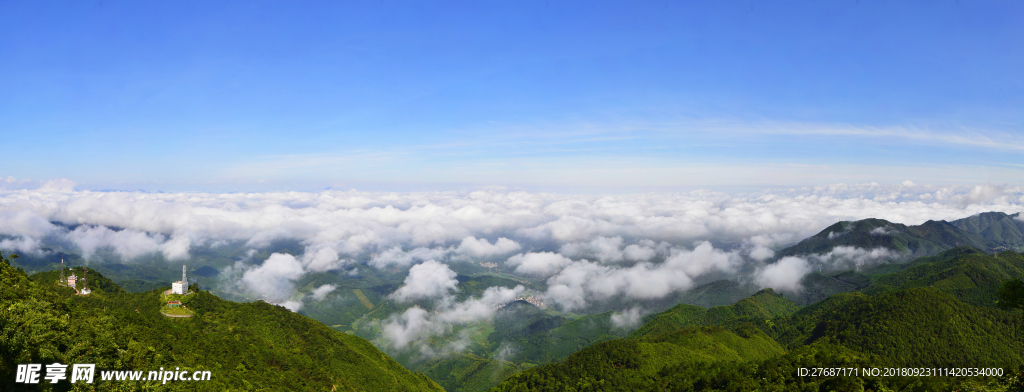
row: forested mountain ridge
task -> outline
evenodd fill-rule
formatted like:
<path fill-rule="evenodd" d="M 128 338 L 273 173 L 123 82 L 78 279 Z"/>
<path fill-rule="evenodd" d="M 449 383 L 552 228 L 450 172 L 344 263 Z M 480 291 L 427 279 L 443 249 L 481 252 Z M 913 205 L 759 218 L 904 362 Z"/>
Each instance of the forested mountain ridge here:
<path fill-rule="evenodd" d="M 769 263 L 788 257 L 800 257 L 813 262 L 824 270 L 814 270 L 801 280 L 802 292 L 786 294 L 799 305 L 810 305 L 834 294 L 864 289 L 879 276 L 895 272 L 908 267 L 907 263 L 942 254 L 957 249 L 962 252 L 996 253 L 1007 250 L 1024 251 L 1024 223 L 1020 213 L 986 212 L 950 222 L 931 220 L 919 225 L 910 226 L 873 218 L 854 221 L 840 221 L 814 235 L 775 252 Z M 751 284 L 741 284 L 728 280 L 720 280 L 695 288 L 679 297 L 680 302 L 707 307 L 730 304 L 755 292 L 759 288 Z M 853 261 L 858 253 L 874 253 L 871 260 Z"/>
<path fill-rule="evenodd" d="M 628 339 L 608 341 L 582 350 L 561 362 L 537 367 L 512 376 L 491 391 L 514 391 L 721 390 L 726 391 L 771 390 L 825 391 L 830 390 L 958 390 L 1024 391 L 1024 321 L 1020 310 L 999 309 L 995 300 L 1005 278 L 1020 274 L 1024 265 L 1024 256 L 1013 251 L 991 255 L 959 248 L 934 257 L 919 259 L 895 273 L 864 277 L 871 283 L 861 292 L 839 293 L 793 313 L 766 318 L 746 317 L 758 311 L 737 312 L 730 306 L 706 310 L 684 304 L 652 317 Z M 816 367 L 871 368 L 898 367 L 926 368 L 975 367 L 1002 369 L 1002 377 L 894 377 L 856 376 L 800 377 L 798 369 Z M 722 347 L 730 342 L 768 354 L 761 358 L 737 358 Z M 784 304 L 775 293 L 760 292 L 747 302 Z M 707 317 L 715 309 L 724 317 Z M 651 342 L 676 346 L 655 348 Z M 689 337 L 704 336 L 703 343 Z M 766 308 L 784 310 L 784 305 Z"/>
<path fill-rule="evenodd" d="M 95 364 L 97 369 L 150 371 L 159 369 L 210 370 L 211 381 L 180 381 L 164 384 L 152 381 L 102 381 L 96 373 L 94 387 L 104 390 L 229 390 L 408 391 L 443 390 L 426 376 L 408 371 L 364 339 L 335 331 L 316 321 L 266 302 L 236 303 L 222 300 L 204 291 L 197 291 L 182 301 L 196 313 L 192 318 L 167 318 L 159 312 L 164 305 L 159 292 L 127 293 L 115 285 L 109 286 L 100 274 L 90 271 L 89 282 L 96 282 L 97 289 L 88 296 L 75 295 L 70 288 L 58 286 L 52 273 L 32 279 L 3 261 L 0 266 L 0 373 L 2 390 L 71 390 L 71 383 L 14 384 L 16 365 L 30 363 Z"/>
<path fill-rule="evenodd" d="M 698 306 L 681 304 L 653 316 L 642 326 L 630 334 L 629 338 L 635 338 L 666 333 L 693 326 L 703 326 L 728 325 L 737 320 L 747 320 L 751 319 L 759 321 L 792 314 L 800 308 L 796 304 L 770 289 L 764 289 L 749 297 L 727 306 L 718 306 L 707 309 Z"/>
<path fill-rule="evenodd" d="M 818 233 L 776 253 L 777 258 L 801 255 L 826 253 L 840 246 L 848 246 L 869 249 L 881 247 L 904 254 L 909 258 L 932 256 L 954 247 L 967 246 L 987 251 L 1010 250 L 1024 250 L 1024 221 L 1019 220 L 1020 213 L 1010 215 L 1002 212 L 988 212 L 950 222 L 930 220 L 920 225 L 910 226 L 873 218 L 854 221 L 842 221 L 834 224 Z"/>

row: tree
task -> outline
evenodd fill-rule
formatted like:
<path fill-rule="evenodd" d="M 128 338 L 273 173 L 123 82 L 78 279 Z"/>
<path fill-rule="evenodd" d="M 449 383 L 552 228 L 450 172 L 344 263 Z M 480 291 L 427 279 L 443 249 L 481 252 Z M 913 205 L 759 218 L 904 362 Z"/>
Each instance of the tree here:
<path fill-rule="evenodd" d="M 1005 308 L 1014 308 L 1024 310 L 1024 282 L 1020 277 L 1004 282 L 998 293 L 999 300 L 998 305 Z"/>
<path fill-rule="evenodd" d="M 2 252 L 0 252 L 0 260 L 1 260 L 8 265 L 13 265 L 14 260 L 20 257 L 16 254 L 12 254 L 6 257 L 3 256 Z"/>

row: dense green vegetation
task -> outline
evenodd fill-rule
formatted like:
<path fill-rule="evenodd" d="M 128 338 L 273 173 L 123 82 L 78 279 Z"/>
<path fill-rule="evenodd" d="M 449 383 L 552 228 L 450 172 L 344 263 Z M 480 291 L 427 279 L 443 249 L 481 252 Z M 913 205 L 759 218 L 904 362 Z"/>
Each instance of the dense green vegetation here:
<path fill-rule="evenodd" d="M 1024 310 L 1024 281 L 1019 277 L 1012 280 L 1004 282 L 998 293 L 999 298 L 998 303 L 1001 307 Z"/>
<path fill-rule="evenodd" d="M 986 239 L 990 247 L 996 250 L 1020 250 L 1024 242 L 1024 220 L 1020 220 L 1020 212 L 1010 215 L 999 212 L 987 212 L 950 222 L 954 225 L 968 232 Z"/>
<path fill-rule="evenodd" d="M 529 369 L 510 377 L 492 391 L 549 391 L 719 390 L 723 391 L 774 390 L 826 391 L 831 390 L 969 390 L 1024 391 L 1024 326 L 1020 310 L 1007 310 L 1000 307 L 1019 308 L 1024 285 L 1009 276 L 1020 272 L 1024 257 L 1011 251 L 993 255 L 959 249 L 930 258 L 920 259 L 891 274 L 861 274 L 870 283 L 862 292 L 840 293 L 794 312 L 796 307 L 777 294 L 765 291 L 730 306 L 707 309 L 683 304 L 649 318 L 647 323 L 626 339 L 607 341 L 585 349 L 560 362 Z M 818 367 L 867 368 L 906 367 L 948 368 L 953 367 L 1002 367 L 1003 377 L 971 377 L 799 376 L 799 369 Z"/>
<path fill-rule="evenodd" d="M 56 286 L 56 277 L 51 273 L 29 278 L 24 272 L 12 267 L 6 262 L 0 263 L 0 363 L 1 389 L 25 387 L 29 390 L 69 390 L 71 383 L 31 385 L 11 384 L 17 363 L 95 363 L 99 370 L 156 370 L 162 367 L 212 371 L 212 380 L 205 382 L 172 382 L 162 385 L 156 382 L 122 381 L 101 382 L 97 373 L 95 387 L 104 390 L 354 390 L 408 391 L 440 390 L 439 386 L 423 375 L 410 372 L 362 338 L 337 332 L 312 319 L 263 302 L 236 303 L 223 300 L 193 286 L 195 293 L 182 299 L 196 313 L 195 317 L 178 319 L 161 316 L 161 292 L 126 293 L 100 274 L 89 271 L 90 287 L 96 290 L 88 296 L 75 295 L 70 288 Z"/>
<path fill-rule="evenodd" d="M 956 257 L 940 257 L 917 260 L 909 265 L 904 270 L 878 278 L 871 286 L 864 289 L 864 293 L 875 294 L 918 287 L 930 287 L 957 297 L 961 301 L 980 306 L 994 306 L 997 300 L 997 289 L 1003 282 L 1019 276 L 1024 276 L 1024 257 L 1019 253 L 1008 251 L 993 256 L 978 252 L 970 253 L 959 252 Z"/>
<path fill-rule="evenodd" d="M 428 361 L 419 367 L 428 376 L 443 386 L 449 392 L 474 391 L 480 391 L 485 390 L 499 383 L 523 368 L 517 364 L 498 358 L 483 358 L 471 353 L 460 353 Z"/>
<path fill-rule="evenodd" d="M 753 322 L 760 322 L 780 316 L 787 316 L 797 311 L 798 307 L 791 301 L 770 289 L 765 289 L 732 305 L 726 306 L 719 306 L 708 309 L 696 306 L 681 304 L 654 316 L 646 323 L 632 333 L 630 337 L 635 338 L 672 332 L 685 327 L 696 326 L 729 325 L 742 321 Z"/>

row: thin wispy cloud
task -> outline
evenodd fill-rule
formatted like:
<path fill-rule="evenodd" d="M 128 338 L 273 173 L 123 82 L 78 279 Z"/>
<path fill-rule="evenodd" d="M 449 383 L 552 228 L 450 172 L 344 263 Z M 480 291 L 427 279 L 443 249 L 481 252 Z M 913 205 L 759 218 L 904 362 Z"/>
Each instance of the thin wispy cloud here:
<path fill-rule="evenodd" d="M 944 144 L 956 146 L 965 146 L 997 150 L 1004 150 L 1024 152 L 1024 138 L 1003 132 L 970 130 L 948 131 L 941 131 L 922 129 L 917 129 L 910 127 L 867 127 L 804 125 L 784 125 L 755 127 L 755 132 L 763 132 L 769 134 L 840 136 L 852 136 L 868 138 L 895 138 L 927 144 Z"/>

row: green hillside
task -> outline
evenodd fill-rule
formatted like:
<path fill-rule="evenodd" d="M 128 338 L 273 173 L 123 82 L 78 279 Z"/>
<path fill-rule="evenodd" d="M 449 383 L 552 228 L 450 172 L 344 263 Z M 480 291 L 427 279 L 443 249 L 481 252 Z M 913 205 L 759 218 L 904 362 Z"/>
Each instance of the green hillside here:
<path fill-rule="evenodd" d="M 959 246 L 970 246 L 985 250 L 990 242 L 945 221 L 929 221 L 919 226 L 908 226 L 879 219 L 865 219 L 857 221 L 845 221 L 839 222 L 792 246 L 776 252 L 776 258 L 801 255 L 826 253 L 838 246 L 849 246 L 868 249 L 883 247 L 914 258 L 934 255 L 951 248 Z"/>
<path fill-rule="evenodd" d="M 1021 212 L 1010 215 L 1000 212 L 987 212 L 951 222 L 951 223 L 967 232 L 986 239 L 990 244 L 990 248 L 997 250 L 1024 250 L 1024 220 L 1020 220 Z"/>
<path fill-rule="evenodd" d="M 736 391 L 759 390 L 961 390 L 1024 391 L 1024 320 L 1020 311 L 996 308 L 994 299 L 1005 278 L 1019 272 L 1024 256 L 1009 251 L 994 256 L 961 248 L 916 261 L 888 275 L 877 270 L 852 280 L 872 282 L 864 292 L 839 293 L 794 312 L 797 307 L 774 292 L 764 291 L 733 305 L 706 309 L 684 304 L 653 316 L 628 339 L 614 340 L 591 346 L 560 362 L 522 371 L 510 378 L 491 391 L 549 391 L 715 390 Z M 797 369 L 816 367 L 870 368 L 875 367 L 995 367 L 1003 369 L 1004 377 L 916 377 L 856 376 L 800 377 Z M 731 353 L 729 349 L 742 346 L 743 353 Z"/>
<path fill-rule="evenodd" d="M 732 363 L 767 359 L 784 354 L 784 349 L 756 327 L 744 326 L 733 331 L 719 327 L 696 327 L 680 330 L 674 333 L 646 337 L 642 339 L 620 339 L 597 344 L 572 355 L 562 362 L 539 367 L 514 375 L 491 391 L 630 391 L 655 390 L 659 384 L 660 373 L 667 368 L 677 368 L 690 369 L 702 363 L 721 361 Z"/>
<path fill-rule="evenodd" d="M 263 302 L 237 303 L 222 300 L 204 291 L 197 291 L 181 301 L 196 314 L 190 318 L 168 318 L 161 314 L 160 292 L 127 293 L 98 273 L 89 272 L 90 288 L 96 283 L 96 291 L 87 296 L 75 295 L 71 289 L 58 286 L 52 272 L 31 278 L 5 262 L 0 264 L 0 359 L 0 378 L 14 380 L 15 365 L 27 363 L 93 363 L 102 370 L 157 370 L 161 367 L 211 371 L 211 381 L 171 382 L 113 381 L 103 382 L 97 373 L 95 386 L 102 390 L 291 390 L 409 391 L 442 390 L 425 376 L 410 372 L 362 338 L 337 332 L 312 319 Z M 70 383 L 32 385 L 29 390 L 69 390 Z M 5 383 L 0 389 L 12 390 L 29 385 Z"/>
<path fill-rule="evenodd" d="M 764 289 L 753 295 L 728 306 L 719 306 L 708 309 L 696 306 L 682 304 L 650 317 L 648 321 L 629 336 L 635 338 L 672 332 L 684 327 L 699 326 L 728 325 L 741 320 L 747 321 L 751 320 L 760 321 L 794 313 L 798 308 L 794 303 L 770 289 Z"/>
<path fill-rule="evenodd" d="M 1018 253 L 1008 251 L 993 255 L 989 255 L 978 252 L 974 253 L 966 253 L 958 252 L 955 257 L 939 257 L 917 260 L 901 271 L 880 277 L 869 287 L 863 290 L 866 294 L 874 294 L 919 287 L 930 287 L 954 296 L 964 302 L 980 306 L 996 306 L 996 288 L 1004 281 L 1020 276 L 1024 276 L 1024 256 Z"/>
<path fill-rule="evenodd" d="M 988 212 L 949 222 L 930 220 L 920 225 L 912 226 L 889 222 L 881 219 L 867 219 L 856 221 L 841 221 L 794 245 L 776 252 L 776 257 L 826 253 L 838 246 L 849 246 L 868 249 L 883 247 L 906 255 L 912 258 L 931 256 L 955 247 L 971 247 L 988 251 L 1017 250 L 1024 250 L 1024 221 L 1019 220 L 1020 213 L 1010 215 L 1000 212 Z"/>
<path fill-rule="evenodd" d="M 989 309 L 994 306 L 996 289 L 1001 282 L 1024 273 L 1024 260 L 1019 253 L 1005 252 L 995 257 L 969 247 L 956 247 L 935 255 L 900 264 L 882 264 L 855 271 L 843 271 L 825 274 L 811 273 L 803 280 L 804 290 L 795 296 L 797 300 L 810 305 L 797 313 L 798 306 L 782 295 L 766 290 L 728 306 L 719 306 L 708 309 L 697 306 L 682 304 L 646 318 L 646 323 L 631 334 L 631 338 L 666 335 L 683 328 L 699 326 L 722 326 L 730 328 L 746 323 L 755 324 L 777 339 L 780 344 L 795 349 L 810 345 L 836 345 L 833 339 L 852 332 L 836 332 L 834 337 L 818 342 L 822 337 L 810 334 L 820 325 L 820 319 L 837 314 L 860 314 L 851 301 L 861 301 L 872 297 L 855 291 L 881 295 L 918 287 L 931 287 L 934 291 L 951 295 L 974 307 L 955 309 L 962 314 L 971 314 L 968 310 L 979 313 L 973 316 L 987 326 L 1013 323 L 1007 312 Z M 721 281 L 699 287 L 703 296 L 733 296 L 744 288 L 734 282 Z M 884 358 L 891 364 L 902 359 L 859 347 L 837 346 L 863 356 Z M 973 337 L 973 344 L 982 341 L 999 342 L 1000 347 L 1013 347 L 1010 343 L 982 334 Z M 543 350 L 554 351 L 559 341 L 549 337 L 538 341 L 550 344 Z M 934 304 L 913 303 L 905 305 L 915 309 L 942 308 Z M 908 347 L 924 347 L 921 342 L 901 342 Z M 965 353 L 965 349 L 947 348 L 947 353 Z M 606 341 L 613 336 L 606 336 L 594 342 Z M 973 358 L 984 359 L 984 355 L 975 353 Z M 961 332 L 940 330 L 936 334 Z M 897 314 L 900 310 L 892 310 L 889 314 Z"/>
<path fill-rule="evenodd" d="M 825 339 L 856 351 L 876 355 L 894 364 L 903 366 L 944 367 L 991 366 L 1012 366 L 1024 364 L 1024 333 L 1019 315 L 998 309 L 970 305 L 958 300 L 952 296 L 932 288 L 916 288 L 908 290 L 873 296 L 858 295 L 850 296 L 837 306 L 819 309 L 813 317 L 814 325 L 803 333 L 802 345 Z M 777 320 L 779 330 L 788 328 L 789 320 Z"/>
<path fill-rule="evenodd" d="M 421 371 L 444 387 L 446 391 L 453 392 L 476 391 L 484 391 L 496 385 L 522 369 L 520 365 L 498 358 L 484 358 L 472 353 L 456 353 L 451 355 L 431 360 L 418 367 Z"/>
<path fill-rule="evenodd" d="M 694 305 L 706 308 L 724 305 L 729 305 L 741 300 L 755 293 L 760 289 L 756 286 L 751 284 L 742 284 L 738 283 L 734 280 L 719 280 L 695 287 L 680 294 L 677 299 L 679 303 Z"/>

